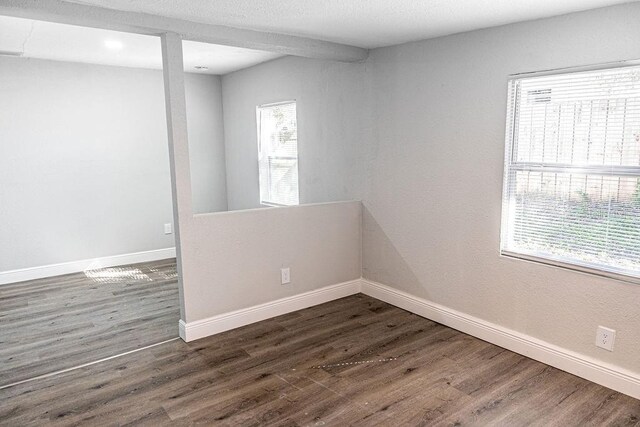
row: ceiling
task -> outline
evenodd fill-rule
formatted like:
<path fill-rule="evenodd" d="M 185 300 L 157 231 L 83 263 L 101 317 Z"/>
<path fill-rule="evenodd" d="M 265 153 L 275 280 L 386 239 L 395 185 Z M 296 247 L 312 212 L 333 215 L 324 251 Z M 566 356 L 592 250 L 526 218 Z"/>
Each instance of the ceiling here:
<path fill-rule="evenodd" d="M 75 3 L 128 11 L 140 12 L 198 22 L 302 36 L 341 43 L 366 48 L 374 48 L 522 21 L 541 18 L 629 2 L 629 0 L 321 0 L 96 0 L 70 0 Z"/>
<path fill-rule="evenodd" d="M 162 61 L 160 39 L 156 37 L 91 28 L 2 16 L 0 16 L 0 52 L 21 54 L 22 57 L 97 64 L 155 69 L 162 69 Z M 280 54 L 233 47 L 185 41 L 183 47 L 184 53 L 185 71 L 189 72 L 209 74 L 225 74 L 282 56 Z"/>

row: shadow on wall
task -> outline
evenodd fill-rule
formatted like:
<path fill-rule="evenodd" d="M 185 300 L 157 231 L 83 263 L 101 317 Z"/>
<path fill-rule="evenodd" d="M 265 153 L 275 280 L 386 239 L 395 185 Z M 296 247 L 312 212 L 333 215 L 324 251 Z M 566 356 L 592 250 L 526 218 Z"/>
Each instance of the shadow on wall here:
<path fill-rule="evenodd" d="M 362 210 L 363 232 L 363 257 L 362 276 L 366 279 L 390 286 L 394 286 L 413 295 L 419 295 L 424 298 L 430 299 L 426 284 L 422 283 L 403 255 L 399 251 L 363 202 Z"/>

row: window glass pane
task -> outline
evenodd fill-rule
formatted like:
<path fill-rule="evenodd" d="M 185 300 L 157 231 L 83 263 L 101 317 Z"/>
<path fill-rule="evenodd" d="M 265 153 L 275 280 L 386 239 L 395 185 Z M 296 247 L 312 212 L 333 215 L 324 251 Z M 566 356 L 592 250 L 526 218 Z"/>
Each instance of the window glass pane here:
<path fill-rule="evenodd" d="M 635 177 L 609 176 L 562 173 L 520 171 L 515 173 L 515 191 L 513 197 L 511 247 L 532 255 L 543 255 L 564 261 L 572 260 L 586 266 L 593 265 L 613 271 L 640 271 L 640 179 Z"/>
<path fill-rule="evenodd" d="M 630 68 L 525 79 L 518 80 L 518 92 L 515 142 L 516 146 L 516 161 L 521 162 L 552 163 L 582 165 L 619 165 L 640 166 L 640 69 Z"/>
<path fill-rule="evenodd" d="M 258 107 L 258 148 L 260 193 L 261 203 L 272 205 L 299 205 L 298 174 L 297 126 L 296 113 L 296 106 L 295 102 Z"/>
<path fill-rule="evenodd" d="M 611 272 L 640 277 L 640 66 L 518 79 L 511 82 L 511 102 L 512 132 L 507 141 L 508 152 L 505 179 L 502 244 L 503 251 L 528 255 Z"/>

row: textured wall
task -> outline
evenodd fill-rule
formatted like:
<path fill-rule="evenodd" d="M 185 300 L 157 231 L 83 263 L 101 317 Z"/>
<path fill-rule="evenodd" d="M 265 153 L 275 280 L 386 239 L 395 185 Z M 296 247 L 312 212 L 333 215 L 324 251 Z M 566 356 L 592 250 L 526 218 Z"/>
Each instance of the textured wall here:
<path fill-rule="evenodd" d="M 640 58 L 640 3 L 626 5 L 479 31 L 375 50 L 370 55 L 376 137 L 371 143 L 367 180 L 370 184 L 364 199 L 363 273 L 365 277 L 577 352 L 639 372 L 640 324 L 640 286 L 529 262 L 499 257 L 499 246 L 506 105 L 508 74 Z M 597 324 L 617 329 L 616 347 L 613 353 L 594 347 Z"/>
<path fill-rule="evenodd" d="M 195 213 L 207 213 L 227 210 L 226 178 L 222 92 L 221 77 L 212 75 L 185 74 L 185 89 L 192 183 L 193 209 Z"/>
<path fill-rule="evenodd" d="M 256 116 L 256 105 L 296 99 L 297 106 L 300 203 L 315 203 L 353 199 L 361 193 L 362 181 L 363 154 L 370 131 L 368 124 L 369 115 L 363 110 L 369 106 L 367 85 L 363 78 L 366 64 L 354 64 L 286 57 L 223 76 L 224 125 L 227 162 L 227 189 L 229 210 L 259 207 Z"/>
<path fill-rule="evenodd" d="M 181 231 L 183 276 L 185 281 L 184 296 L 185 321 L 189 322 L 298 294 L 323 287 L 359 278 L 361 274 L 361 202 L 340 202 L 335 203 L 277 208 L 269 208 L 195 216 L 186 220 Z M 291 283 L 286 285 L 280 284 L 280 270 L 283 266 L 291 268 Z"/>
<path fill-rule="evenodd" d="M 170 247 L 174 246 L 174 235 L 164 235 L 163 224 L 172 222 L 169 166 L 162 72 L 137 69 L 4 57 L 0 59 L 0 222 L 0 271 L 4 271 Z M 218 77 L 187 75 L 186 84 L 191 108 L 200 111 L 189 123 L 196 161 L 193 165 L 195 202 L 201 210 L 226 204 L 223 179 L 217 178 L 214 166 L 217 160 L 224 167 L 224 159 L 215 159 L 216 147 L 223 147 L 220 106 L 220 81 Z M 205 187 L 215 188 L 217 182 L 222 190 L 205 194 Z"/>

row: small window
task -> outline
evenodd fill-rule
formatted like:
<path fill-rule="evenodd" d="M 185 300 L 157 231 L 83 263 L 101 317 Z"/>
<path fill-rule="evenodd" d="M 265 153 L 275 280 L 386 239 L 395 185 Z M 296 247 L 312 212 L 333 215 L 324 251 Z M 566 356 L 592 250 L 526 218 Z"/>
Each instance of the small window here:
<path fill-rule="evenodd" d="M 617 68 L 513 79 L 510 84 L 501 245 L 502 254 L 540 261 L 616 277 L 621 276 L 640 278 L 640 66 Z"/>
<path fill-rule="evenodd" d="M 259 176 L 260 200 L 261 204 L 269 206 L 299 205 L 297 131 L 296 106 L 295 101 L 261 106 L 257 107 L 258 144 Z"/>

